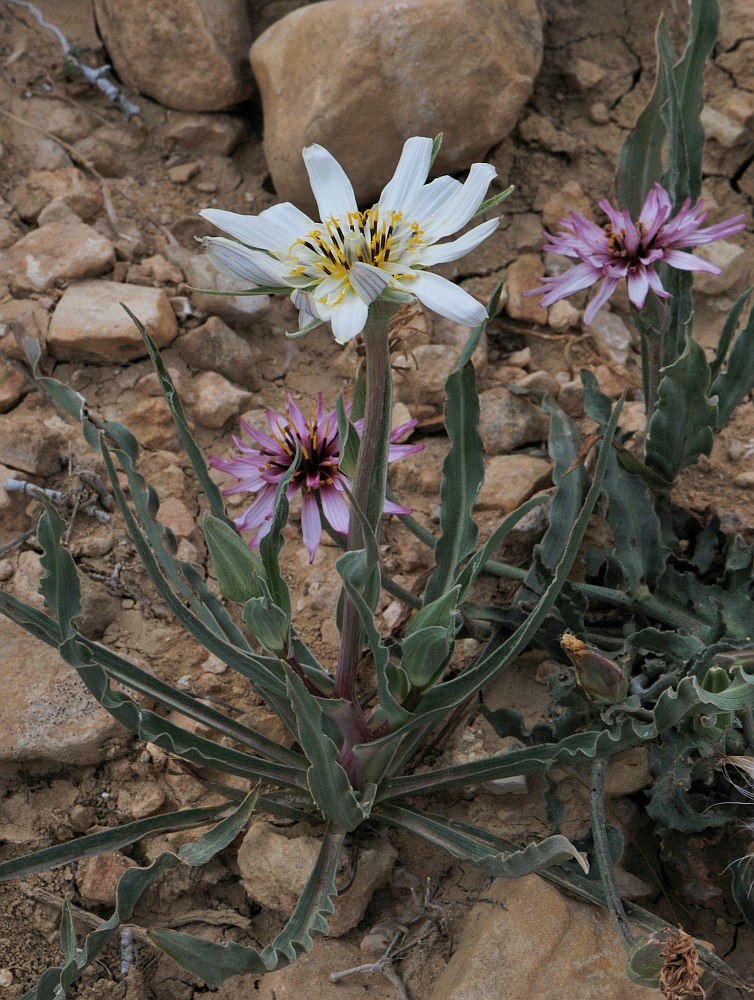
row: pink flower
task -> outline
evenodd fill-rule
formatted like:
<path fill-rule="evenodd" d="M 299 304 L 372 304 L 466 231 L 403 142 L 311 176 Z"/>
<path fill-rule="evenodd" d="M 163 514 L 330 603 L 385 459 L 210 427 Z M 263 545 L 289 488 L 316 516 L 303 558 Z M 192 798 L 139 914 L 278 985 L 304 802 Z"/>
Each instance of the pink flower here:
<path fill-rule="evenodd" d="M 233 459 L 210 458 L 210 466 L 237 477 L 238 484 L 224 490 L 225 494 L 250 492 L 257 494 L 251 505 L 235 522 L 239 531 L 255 531 L 250 545 L 255 548 L 270 530 L 276 488 L 291 466 L 298 445 L 301 451 L 301 461 L 288 486 L 286 495 L 290 502 L 299 491 L 302 497 L 301 523 L 304 543 L 312 562 L 321 538 L 320 510 L 333 530 L 347 535 L 349 524 L 349 508 L 343 492 L 351 483 L 340 467 L 340 447 L 336 411 L 325 412 L 321 392 L 310 419 L 306 419 L 289 394 L 287 416 L 268 410 L 266 416 L 271 434 L 258 431 L 241 419 L 241 426 L 255 444 L 248 445 L 234 435 L 233 439 L 241 454 Z M 388 462 L 422 450 L 423 444 L 405 445 L 395 443 L 416 426 L 417 420 L 411 420 L 391 432 Z M 412 510 L 385 500 L 385 513 L 408 514 Z M 354 426 L 360 432 L 363 421 L 357 421 Z"/>
<path fill-rule="evenodd" d="M 701 200 L 692 207 L 687 198 L 677 214 L 669 220 L 672 207 L 670 197 L 660 184 L 655 183 L 649 191 L 637 221 L 633 222 L 627 210 L 616 210 L 605 198 L 598 203 L 610 221 L 602 228 L 575 211 L 559 223 L 561 230 L 554 236 L 547 234 L 544 250 L 579 259 L 580 263 L 559 276 L 542 278 L 543 287 L 527 291 L 525 295 L 542 295 L 541 304 L 546 307 L 603 279 L 602 286 L 585 311 L 584 322 L 588 326 L 600 307 L 610 298 L 621 279 L 626 279 L 629 299 L 637 309 L 641 309 L 650 290 L 663 299 L 672 297 L 663 287 L 654 265 L 663 262 L 678 269 L 719 274 L 720 268 L 682 249 L 729 237 L 745 228 L 745 215 L 741 214 L 711 227 L 701 228 L 708 215 Z"/>

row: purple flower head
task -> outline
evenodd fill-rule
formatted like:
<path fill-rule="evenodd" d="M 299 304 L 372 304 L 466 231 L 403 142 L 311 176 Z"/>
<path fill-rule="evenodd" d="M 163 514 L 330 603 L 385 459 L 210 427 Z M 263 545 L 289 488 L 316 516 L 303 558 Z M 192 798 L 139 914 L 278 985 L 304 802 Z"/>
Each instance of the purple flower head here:
<path fill-rule="evenodd" d="M 546 234 L 545 250 L 577 259 L 581 262 L 560 276 L 542 278 L 543 287 L 527 291 L 524 295 L 542 295 L 541 304 L 546 307 L 602 279 L 601 287 L 584 312 L 584 324 L 589 325 L 600 307 L 610 298 L 621 279 L 626 279 L 629 300 L 638 309 L 642 309 L 650 289 L 660 298 L 672 297 L 663 287 L 654 265 L 663 262 L 678 269 L 719 274 L 721 270 L 711 263 L 682 249 L 729 237 L 745 228 L 745 216 L 741 214 L 711 227 L 701 228 L 708 214 L 701 200 L 691 207 L 690 199 L 686 199 L 677 214 L 670 220 L 672 205 L 669 194 L 656 182 L 649 191 L 636 223 L 626 210 L 616 210 L 605 198 L 598 203 L 610 221 L 602 228 L 575 211 L 559 222 L 560 230 L 556 235 Z"/>
<path fill-rule="evenodd" d="M 235 522 L 238 531 L 255 531 L 250 544 L 255 549 L 270 529 L 277 485 L 288 471 L 296 455 L 297 444 L 301 452 L 301 461 L 287 488 L 286 495 L 289 502 L 300 492 L 302 500 L 301 522 L 304 544 L 312 562 L 321 538 L 320 502 L 323 514 L 332 529 L 341 534 L 347 534 L 349 525 L 349 508 L 343 493 L 351 483 L 340 467 L 340 446 L 336 411 L 325 412 L 321 392 L 310 418 L 306 419 L 289 394 L 287 416 L 268 409 L 266 415 L 270 434 L 257 431 L 242 419 L 241 427 L 254 443 L 249 445 L 234 435 L 233 439 L 241 454 L 231 459 L 210 457 L 210 465 L 237 478 L 239 483 L 224 490 L 225 494 L 256 493 L 254 501 Z M 395 443 L 416 426 L 417 420 L 412 420 L 391 431 L 388 458 L 391 462 L 423 449 L 421 444 L 409 445 Z M 412 510 L 385 500 L 384 513 L 407 514 Z M 360 433 L 362 420 L 354 425 Z"/>

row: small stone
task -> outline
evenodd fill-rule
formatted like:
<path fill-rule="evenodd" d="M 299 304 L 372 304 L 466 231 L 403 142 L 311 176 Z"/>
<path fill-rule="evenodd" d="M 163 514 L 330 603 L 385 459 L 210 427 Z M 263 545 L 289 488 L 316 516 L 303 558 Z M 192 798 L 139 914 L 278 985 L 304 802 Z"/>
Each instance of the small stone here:
<path fill-rule="evenodd" d="M 560 391 L 558 397 L 558 403 L 567 415 L 575 419 L 583 416 L 584 411 L 583 400 L 583 386 L 580 379 L 576 379 L 561 384 Z"/>
<path fill-rule="evenodd" d="M 506 238 L 510 240 L 517 255 L 532 253 L 538 253 L 542 246 L 543 239 L 542 224 L 542 219 L 537 213 L 527 212 L 514 215 L 506 232 Z"/>
<path fill-rule="evenodd" d="M 114 250 L 111 243 L 92 228 L 82 223 L 49 223 L 27 234 L 10 249 L 7 256 L 7 275 L 10 286 L 22 293 L 45 291 L 50 288 L 58 281 L 67 281 L 95 276 L 111 269 L 114 264 Z"/>
<path fill-rule="evenodd" d="M 30 387 L 29 383 L 22 373 L 16 369 L 8 366 L 0 359 L 0 414 L 5 413 L 12 409 Z"/>
<path fill-rule="evenodd" d="M 478 511 L 496 511 L 502 516 L 516 509 L 538 491 L 546 488 L 550 485 L 551 465 L 548 460 L 524 454 L 495 455 L 488 459 L 485 466 L 485 480 L 475 506 Z"/>
<path fill-rule="evenodd" d="M 754 94 L 744 90 L 734 89 L 729 95 L 726 100 L 725 107 L 725 112 L 729 117 L 746 125 L 750 123 L 754 117 Z"/>
<path fill-rule="evenodd" d="M 177 322 L 168 298 L 162 290 L 139 286 L 102 281 L 88 281 L 69 287 L 58 304 L 52 319 L 48 335 L 48 349 L 55 358 L 62 360 L 81 360 L 104 364 L 117 364 L 145 356 L 147 352 L 137 327 L 122 307 L 122 302 L 139 318 L 159 348 L 164 348 L 176 337 Z"/>
<path fill-rule="evenodd" d="M 515 381 L 515 385 L 522 388 L 531 389 L 545 393 L 552 399 L 557 399 L 560 389 L 560 385 L 549 373 L 544 370 L 539 370 L 528 374 L 521 378 Z"/>
<path fill-rule="evenodd" d="M 243 118 L 225 114 L 191 114 L 172 111 L 168 117 L 168 126 L 165 137 L 179 147 L 190 150 L 229 156 L 245 134 L 247 126 Z"/>
<path fill-rule="evenodd" d="M 532 402 L 501 387 L 497 387 L 480 393 L 480 411 L 479 432 L 488 455 L 506 454 L 525 444 L 539 443 L 546 440 L 549 428 L 549 418 Z"/>
<path fill-rule="evenodd" d="M 188 510 L 183 502 L 173 497 L 169 497 L 161 503 L 158 515 L 159 522 L 169 527 L 177 538 L 187 538 L 192 535 L 196 527 L 195 519 Z"/>
<path fill-rule="evenodd" d="M 238 387 L 216 372 L 205 372 L 193 379 L 193 387 L 196 397 L 193 412 L 197 422 L 206 427 L 219 429 L 247 408 L 253 400 L 253 394 Z"/>
<path fill-rule="evenodd" d="M 506 285 L 508 289 L 508 300 L 505 307 L 508 315 L 515 319 L 543 325 L 547 323 L 547 309 L 541 306 L 539 298 L 535 296 L 523 297 L 522 293 L 541 286 L 539 280 L 544 274 L 544 268 L 540 257 L 535 254 L 526 254 L 511 263 L 508 268 Z"/>
<path fill-rule="evenodd" d="M 82 899 L 86 905 L 100 905 L 113 906 L 116 901 L 116 891 L 119 880 L 126 871 L 137 866 L 136 862 L 124 855 L 119 851 L 82 859 L 78 863 L 76 873 L 77 886 Z"/>
<path fill-rule="evenodd" d="M 578 57 L 568 61 L 565 73 L 566 80 L 579 92 L 583 93 L 596 87 L 605 77 L 605 70 L 600 66 L 586 59 Z"/>
<path fill-rule="evenodd" d="M 542 208 L 542 222 L 544 226 L 551 230 L 555 229 L 560 221 L 568 217 L 570 212 L 575 211 L 593 221 L 594 217 L 591 203 L 578 182 L 572 180 L 565 183 L 561 189 L 553 193 L 545 202 Z"/>
<path fill-rule="evenodd" d="M 156 254 L 141 260 L 141 266 L 145 273 L 149 274 L 157 285 L 166 285 L 170 284 L 177 285 L 184 281 L 184 276 L 180 268 L 166 259 L 162 254 Z"/>
<path fill-rule="evenodd" d="M 754 471 L 748 471 L 739 474 L 734 478 L 734 483 L 737 487 L 749 490 L 754 489 Z"/>
<path fill-rule="evenodd" d="M 700 272 L 694 273 L 694 290 L 703 295 L 716 296 L 728 291 L 741 281 L 746 280 L 747 255 L 744 248 L 727 240 L 717 240 L 715 242 L 697 247 L 694 254 L 720 268 L 720 275 Z"/>
<path fill-rule="evenodd" d="M 739 120 L 733 120 L 727 115 L 707 105 L 701 111 L 701 120 L 706 138 L 716 140 L 724 149 L 730 149 L 740 144 L 746 135 L 746 125 Z"/>
<path fill-rule="evenodd" d="M 103 177 L 119 177 L 126 176 L 132 169 L 135 157 L 125 154 L 123 148 L 115 148 L 101 136 L 95 135 L 89 135 L 74 144 L 74 150 L 83 161 L 89 164 Z"/>
<path fill-rule="evenodd" d="M 445 398 L 445 383 L 458 361 L 459 352 L 457 348 L 444 344 L 421 344 L 412 351 L 412 356 L 416 364 L 416 371 L 413 378 L 396 380 L 396 397 L 400 401 L 410 405 L 416 397 L 424 404 L 437 409 L 443 406 Z"/>
<path fill-rule="evenodd" d="M 32 171 L 25 182 L 11 192 L 11 201 L 20 218 L 25 222 L 34 222 L 40 213 L 52 200 L 62 198 L 83 222 L 91 221 L 103 208 L 103 199 L 101 189 L 97 183 L 77 168 L 69 166 L 61 169 Z"/>
<path fill-rule="evenodd" d="M 592 104 L 589 109 L 589 117 L 592 124 L 600 126 L 603 125 L 607 125 L 610 121 L 610 115 L 608 107 L 602 102 L 599 101 Z"/>
<path fill-rule="evenodd" d="M 10 299 L 0 304 L 0 349 L 10 358 L 20 361 L 26 361 L 26 355 L 16 334 L 20 334 L 22 340 L 26 337 L 31 337 L 37 341 L 44 353 L 49 322 L 49 315 L 38 301 L 31 299 Z"/>
<path fill-rule="evenodd" d="M 59 471 L 61 467 L 61 455 L 65 449 L 65 441 L 60 433 L 48 429 L 41 418 L 21 413 L 17 409 L 2 416 L 0 420 L 0 462 L 14 470 L 20 470 L 33 476 L 43 478 Z"/>
<path fill-rule="evenodd" d="M 12 562 L 8 559 L 0 559 L 0 582 L 5 582 L 11 579 L 14 573 L 14 567 Z"/>
<path fill-rule="evenodd" d="M 208 315 L 217 315 L 228 321 L 238 325 L 252 325 L 270 309 L 270 297 L 265 295 L 233 296 L 208 294 L 195 290 L 190 293 L 189 302 L 196 313 Z M 163 252 L 166 258 L 180 267 L 184 274 L 188 285 L 193 289 L 205 289 L 224 292 L 242 290 L 243 283 L 240 279 L 223 276 L 212 264 L 205 254 L 189 251 L 182 247 L 169 245 Z"/>
<path fill-rule="evenodd" d="M 556 302 L 549 308 L 548 317 L 548 326 L 558 333 L 564 333 L 578 326 L 580 316 L 580 312 L 569 302 L 565 298 Z"/>
<path fill-rule="evenodd" d="M 540 147 L 554 153 L 561 153 L 572 155 L 578 151 L 580 143 L 577 139 L 565 132 L 557 129 L 547 117 L 532 112 L 519 125 L 519 133 L 524 142 Z"/>
<path fill-rule="evenodd" d="M 40 212 L 37 220 L 40 227 L 54 222 L 66 224 L 80 224 L 82 221 L 78 215 L 73 211 L 67 201 L 63 198 L 58 197 L 54 199 Z"/>
<path fill-rule="evenodd" d="M 625 323 L 618 315 L 609 311 L 604 306 L 594 316 L 590 326 L 585 328 L 591 333 L 597 343 L 609 360 L 620 366 L 625 366 L 632 343 L 632 335 Z"/>
<path fill-rule="evenodd" d="M 605 793 L 608 798 L 615 798 L 621 796 L 634 794 L 650 786 L 654 780 L 649 769 L 649 752 L 647 748 L 639 746 L 624 751 L 610 758 L 605 785 Z"/>
<path fill-rule="evenodd" d="M 218 373 L 251 390 L 258 388 L 259 376 L 260 349 L 252 345 L 228 326 L 218 316 L 212 316 L 201 326 L 195 328 L 179 338 L 176 345 L 179 353 L 190 367 L 200 370 L 210 370 Z"/>
<path fill-rule="evenodd" d="M 168 175 L 171 182 L 181 185 L 187 183 L 200 172 L 202 166 L 201 162 L 191 162 L 174 166 L 168 169 Z"/>
<path fill-rule="evenodd" d="M 159 811 L 164 804 L 166 796 L 165 789 L 153 779 L 141 781 L 129 781 L 126 787 L 118 791 L 117 802 L 118 810 L 125 815 L 138 819 L 143 819 Z"/>

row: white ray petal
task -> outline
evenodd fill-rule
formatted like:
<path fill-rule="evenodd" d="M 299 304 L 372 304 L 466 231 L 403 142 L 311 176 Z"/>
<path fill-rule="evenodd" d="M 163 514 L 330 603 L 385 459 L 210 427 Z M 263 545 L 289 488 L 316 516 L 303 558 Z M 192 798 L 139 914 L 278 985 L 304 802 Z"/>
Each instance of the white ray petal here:
<path fill-rule="evenodd" d="M 445 203 L 432 229 L 433 240 L 436 240 L 456 232 L 468 223 L 484 199 L 490 184 L 496 175 L 495 167 L 486 163 L 474 163 L 464 184 Z"/>
<path fill-rule="evenodd" d="M 368 313 L 368 307 L 354 292 L 345 295 L 343 301 L 334 308 L 331 317 L 331 324 L 336 341 L 341 344 L 347 343 L 360 333 L 366 324 Z"/>
<path fill-rule="evenodd" d="M 344 170 L 331 154 L 320 145 L 315 144 L 304 149 L 303 156 L 313 193 L 317 203 L 321 221 L 326 221 L 332 217 L 341 217 L 358 210 L 352 186 Z"/>
<path fill-rule="evenodd" d="M 273 258 L 262 252 L 249 249 L 233 241 L 220 237 L 208 237 L 203 240 L 203 248 L 217 269 L 223 273 L 250 283 L 255 286 L 269 286 L 278 287 L 290 284 L 286 268 Z"/>
<path fill-rule="evenodd" d="M 486 308 L 462 288 L 440 276 L 428 271 L 415 272 L 414 279 L 404 284 L 404 288 L 416 296 L 423 305 L 458 324 L 473 327 L 477 326 L 487 318 Z"/>
<path fill-rule="evenodd" d="M 430 266 L 456 260 L 473 250 L 492 234 L 499 227 L 500 219 L 493 219 L 481 224 L 455 240 L 444 244 L 437 244 L 422 250 L 418 256 L 423 265 Z"/>
<path fill-rule="evenodd" d="M 391 275 L 376 267 L 362 262 L 356 262 L 349 271 L 350 282 L 353 288 L 361 299 L 368 305 L 377 298 L 389 283 Z"/>
<path fill-rule="evenodd" d="M 413 199 L 404 208 L 404 221 L 409 223 L 417 221 L 421 229 L 427 233 L 431 232 L 436 218 L 451 197 L 462 189 L 461 183 L 452 177 L 446 176 L 440 176 L 421 188 Z"/>
<path fill-rule="evenodd" d="M 402 210 L 424 185 L 430 168 L 433 143 L 432 139 L 424 137 L 412 137 L 405 142 L 400 159 L 393 177 L 384 188 L 379 199 L 380 210 Z"/>
<path fill-rule="evenodd" d="M 315 228 L 315 223 L 306 215 L 290 203 L 283 203 L 265 210 L 258 216 L 248 216 L 216 209 L 203 209 L 199 214 L 213 225 L 251 247 L 273 251 L 287 250 L 296 240 Z"/>

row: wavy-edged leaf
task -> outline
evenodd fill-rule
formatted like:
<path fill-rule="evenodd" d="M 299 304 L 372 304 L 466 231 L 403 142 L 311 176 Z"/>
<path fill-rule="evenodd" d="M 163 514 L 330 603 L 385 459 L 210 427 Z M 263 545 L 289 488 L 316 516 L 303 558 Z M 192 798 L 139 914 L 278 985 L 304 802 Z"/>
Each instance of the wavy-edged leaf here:
<path fill-rule="evenodd" d="M 26 877 L 86 858 L 117 850 L 155 834 L 188 829 L 211 823 L 227 810 L 228 803 L 222 805 L 160 814 L 92 834 L 7 861 L 0 863 L 0 882 Z"/>
<path fill-rule="evenodd" d="M 752 285 L 738 297 L 726 317 L 715 351 L 715 356 L 710 365 L 713 384 L 723 367 L 745 306 L 754 289 Z M 749 320 L 751 323 L 751 313 Z"/>
<path fill-rule="evenodd" d="M 261 951 L 232 942 L 223 945 L 187 934 L 168 930 L 151 931 L 148 937 L 184 968 L 203 979 L 211 985 L 220 986 L 232 976 L 264 973 L 285 967 L 302 954 L 311 950 L 314 938 L 328 933 L 326 918 L 334 912 L 332 900 L 337 894 L 334 878 L 345 835 L 327 830 L 315 866 L 291 917 L 282 931 L 269 946 Z"/>
<path fill-rule="evenodd" d="M 289 668 L 287 672 L 288 693 L 298 723 L 298 740 L 310 764 L 305 778 L 315 804 L 325 819 L 337 829 L 348 832 L 354 829 L 368 817 L 369 811 L 357 798 L 344 769 L 338 761 L 338 748 L 325 732 L 322 710 L 315 697 L 309 693 L 300 678 Z"/>
<path fill-rule="evenodd" d="M 446 819 L 398 806 L 385 804 L 376 808 L 372 816 L 387 824 L 409 832 L 460 860 L 472 862 L 488 874 L 496 877 L 517 878 L 557 865 L 575 860 L 586 873 L 588 866 L 582 854 L 563 836 L 555 835 L 516 851 L 504 854 L 491 848 L 482 841 L 455 827 Z"/>
<path fill-rule="evenodd" d="M 754 308 L 752 308 L 745 326 L 740 331 L 736 337 L 726 361 L 725 371 L 716 373 L 710 389 L 710 395 L 718 397 L 717 408 L 717 431 L 727 423 L 735 408 L 754 386 Z M 751 287 L 738 299 L 725 323 L 723 337 L 727 336 L 729 327 L 735 327 L 744 304 L 752 291 Z"/>
<path fill-rule="evenodd" d="M 711 451 L 717 420 L 717 406 L 709 400 L 710 369 L 702 347 L 689 337 L 682 355 L 672 364 L 664 368 L 659 388 L 657 408 L 650 421 L 645 447 L 645 463 L 669 482 L 673 482 L 678 472 L 702 455 L 708 455 Z"/>
<path fill-rule="evenodd" d="M 440 534 L 434 549 L 436 564 L 427 583 L 424 596 L 425 604 L 431 603 L 447 591 L 453 583 L 460 564 L 473 550 L 477 535 L 477 527 L 471 513 L 484 481 L 483 445 L 477 429 L 479 418 L 479 403 L 473 366 L 469 363 L 451 373 L 446 383 L 447 398 L 445 422 L 451 444 L 443 465 L 441 492 Z"/>
<path fill-rule="evenodd" d="M 63 965 L 46 970 L 35 987 L 24 995 L 23 1000 L 58 1000 L 65 995 L 68 988 L 79 979 L 83 971 L 97 958 L 119 930 L 122 924 L 129 920 L 138 901 L 143 894 L 163 873 L 181 863 L 180 855 L 170 852 L 162 852 L 152 864 L 144 868 L 130 868 L 121 877 L 117 885 L 115 910 L 110 918 L 102 923 L 87 936 L 82 948 Z M 207 859 L 226 846 L 229 826 L 241 829 L 247 821 L 256 800 L 256 793 L 251 793 L 237 809 L 214 829 L 204 834 L 195 846 L 197 853 Z M 185 854 L 188 844 L 181 849 Z"/>
<path fill-rule="evenodd" d="M 226 514 L 224 501 L 220 490 L 209 474 L 209 470 L 203 454 L 191 433 L 176 389 L 165 366 L 157 346 L 144 326 L 138 318 L 125 304 L 121 303 L 122 307 L 137 327 L 146 347 L 155 370 L 165 399 L 170 410 L 179 437 L 214 516 L 230 524 Z"/>

